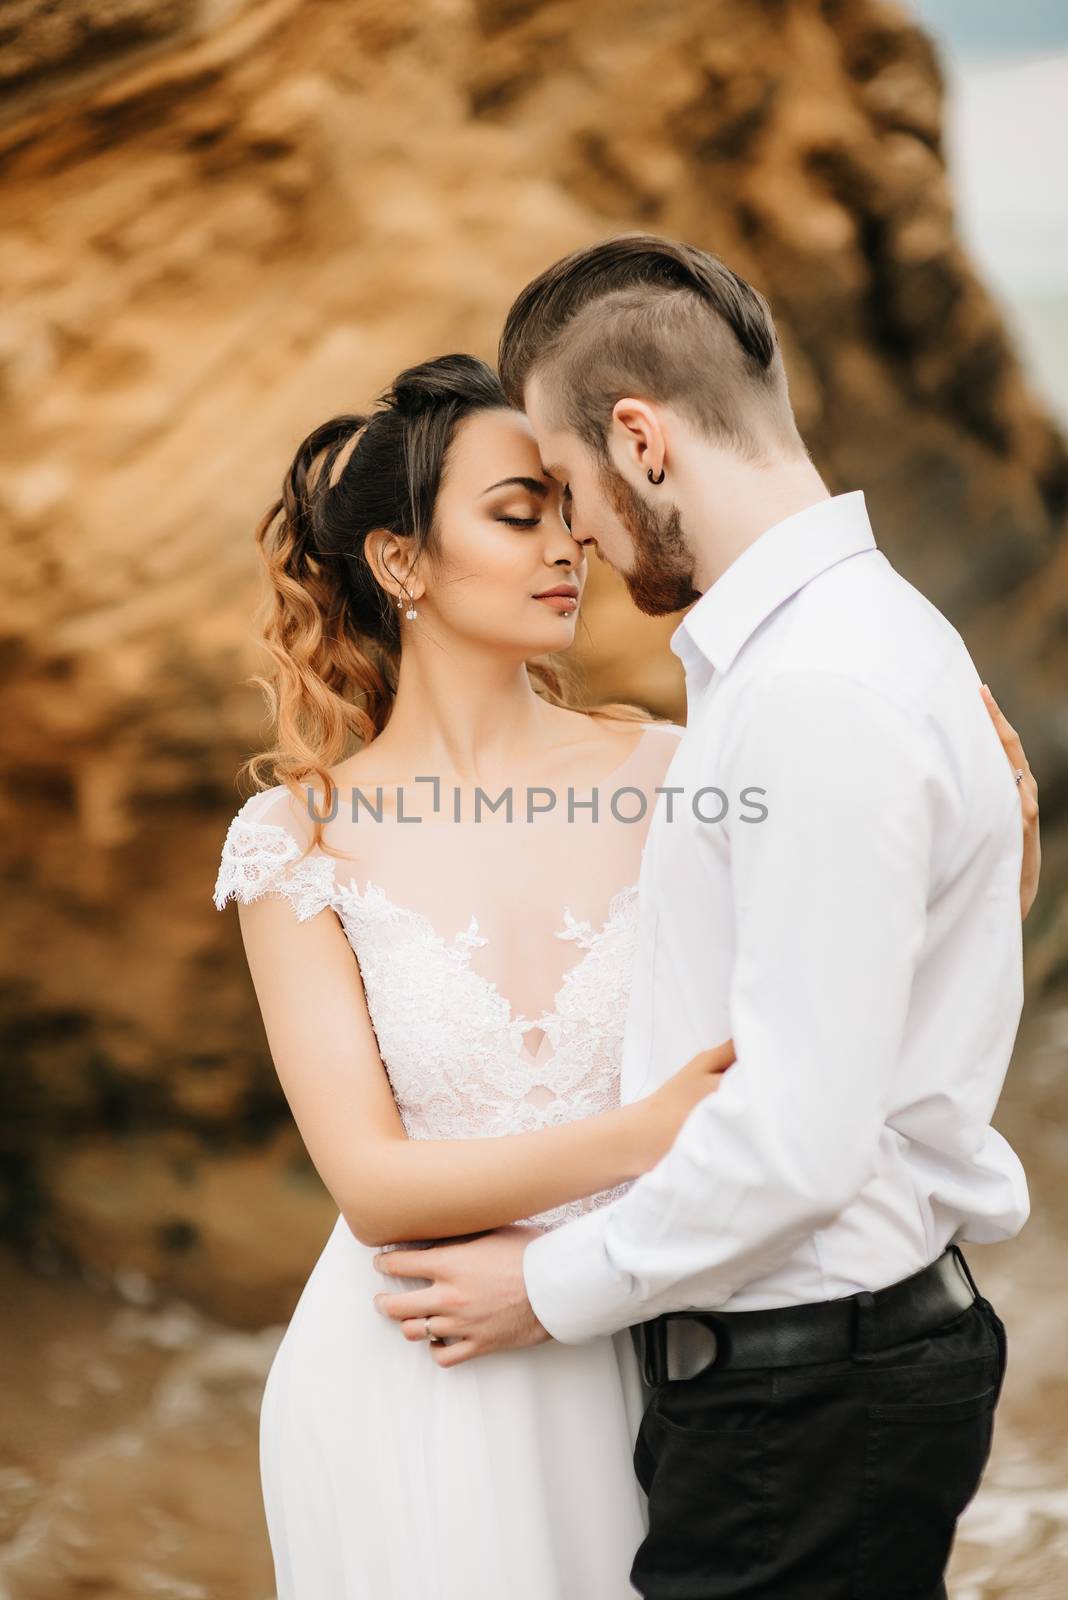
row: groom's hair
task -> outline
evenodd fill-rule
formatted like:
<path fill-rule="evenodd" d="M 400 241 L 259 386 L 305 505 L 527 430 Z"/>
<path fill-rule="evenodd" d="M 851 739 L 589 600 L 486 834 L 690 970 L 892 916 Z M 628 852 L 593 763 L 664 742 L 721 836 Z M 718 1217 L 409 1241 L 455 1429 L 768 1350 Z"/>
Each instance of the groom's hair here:
<path fill-rule="evenodd" d="M 537 374 L 553 424 L 579 434 L 602 462 L 608 460 L 607 437 L 613 409 L 620 397 L 633 396 L 674 406 L 710 439 L 752 460 L 766 460 L 771 452 L 808 456 L 795 421 L 771 310 L 763 295 L 714 256 L 683 242 L 635 232 L 579 249 L 549 267 L 523 289 L 508 313 L 499 346 L 498 372 L 509 403 L 522 410 L 526 384 Z"/>

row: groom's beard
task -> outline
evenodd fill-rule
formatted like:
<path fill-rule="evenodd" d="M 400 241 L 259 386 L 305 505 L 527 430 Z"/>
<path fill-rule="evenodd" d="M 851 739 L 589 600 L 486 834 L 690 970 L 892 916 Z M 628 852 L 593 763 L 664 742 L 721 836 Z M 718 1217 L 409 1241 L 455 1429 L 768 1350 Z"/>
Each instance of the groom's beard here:
<path fill-rule="evenodd" d="M 611 464 L 600 467 L 601 487 L 634 544 L 635 558 L 632 569 L 620 573 L 637 608 L 649 616 L 661 616 L 681 610 L 701 596 L 693 584 L 694 560 L 685 545 L 678 506 L 654 507 L 647 503 Z"/>

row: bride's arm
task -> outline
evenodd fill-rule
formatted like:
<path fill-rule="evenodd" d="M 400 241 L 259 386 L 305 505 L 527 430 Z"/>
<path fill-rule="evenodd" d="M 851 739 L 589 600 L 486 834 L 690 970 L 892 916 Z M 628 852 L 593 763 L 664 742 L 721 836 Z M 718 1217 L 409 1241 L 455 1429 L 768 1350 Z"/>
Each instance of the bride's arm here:
<path fill-rule="evenodd" d="M 380 1056 L 357 963 L 336 917 L 327 910 L 301 924 L 283 898 L 268 895 L 239 907 L 243 943 L 277 1074 L 308 1153 L 354 1236 L 369 1245 L 441 1239 L 491 1229 L 613 1187 L 650 1169 L 667 1151 L 692 1108 L 719 1084 L 719 1073 L 734 1059 L 732 1042 L 700 1054 L 655 1093 L 632 1104 L 545 1130 L 494 1137 L 438 1140 L 408 1140 Z"/>
<path fill-rule="evenodd" d="M 1023 845 L 1020 891 L 1021 916 L 1025 920 L 1037 895 L 1041 864 L 1041 847 L 1037 781 L 1032 773 L 1017 732 L 1005 717 L 986 684 L 980 690 L 1011 768 L 1022 773 L 1019 788 L 1023 827 Z"/>

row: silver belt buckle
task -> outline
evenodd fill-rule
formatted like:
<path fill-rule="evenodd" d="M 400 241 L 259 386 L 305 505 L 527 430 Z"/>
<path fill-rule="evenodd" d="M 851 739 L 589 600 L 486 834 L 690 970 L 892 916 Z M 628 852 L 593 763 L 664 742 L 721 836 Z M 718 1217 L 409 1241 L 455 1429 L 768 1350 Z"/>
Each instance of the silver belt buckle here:
<path fill-rule="evenodd" d="M 672 1381 L 690 1378 L 703 1371 L 717 1359 L 718 1340 L 714 1329 L 693 1319 L 672 1319 L 666 1323 L 665 1334 L 667 1380 Z"/>

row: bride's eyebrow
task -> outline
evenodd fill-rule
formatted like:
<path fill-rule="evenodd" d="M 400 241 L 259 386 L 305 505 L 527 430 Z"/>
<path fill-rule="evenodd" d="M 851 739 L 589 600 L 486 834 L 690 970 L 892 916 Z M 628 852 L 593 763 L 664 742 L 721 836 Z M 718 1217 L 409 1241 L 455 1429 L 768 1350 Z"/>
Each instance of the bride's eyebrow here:
<path fill-rule="evenodd" d="M 546 496 L 549 492 L 548 487 L 543 481 L 532 477 L 517 476 L 504 479 L 490 486 L 482 493 L 484 495 L 502 487 L 513 485 L 517 485 L 540 497 Z"/>

